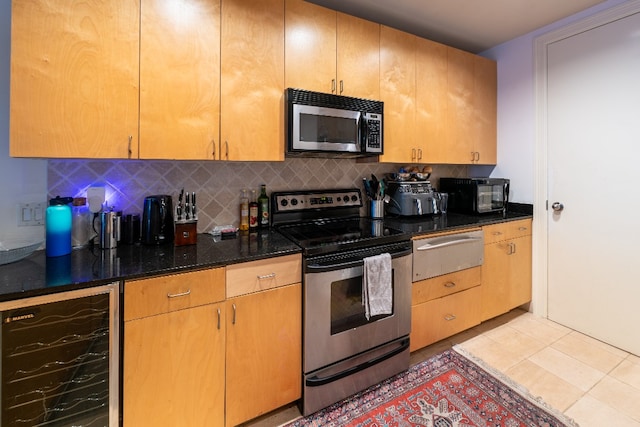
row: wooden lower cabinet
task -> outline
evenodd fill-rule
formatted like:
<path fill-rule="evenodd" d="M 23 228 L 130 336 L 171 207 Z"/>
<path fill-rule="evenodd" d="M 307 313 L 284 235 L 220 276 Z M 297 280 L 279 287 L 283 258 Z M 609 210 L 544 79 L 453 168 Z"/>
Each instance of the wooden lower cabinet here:
<path fill-rule="evenodd" d="M 481 267 L 475 267 L 413 283 L 412 296 L 412 325 L 410 339 L 410 351 L 416 350 L 479 324 L 481 310 L 479 302 L 481 295 Z"/>
<path fill-rule="evenodd" d="M 224 268 L 217 268 L 199 271 L 125 282 L 124 291 L 123 402 L 123 425 L 127 427 L 150 426 L 189 426 L 224 425 L 225 334 L 224 311 Z"/>
<path fill-rule="evenodd" d="M 226 426 L 234 426 L 301 398 L 301 324 L 301 284 L 298 283 L 228 299 L 226 303 L 226 326 L 227 330 L 226 351 Z"/>
<path fill-rule="evenodd" d="M 218 328 L 218 316 L 224 316 L 223 303 L 200 306 L 125 322 L 124 342 L 123 409 L 123 425 L 127 427 L 148 426 L 190 426 L 223 425 L 224 417 L 225 333 L 223 322 Z"/>
<path fill-rule="evenodd" d="M 531 219 L 526 219 L 483 227 L 485 235 L 485 250 L 482 277 L 482 320 L 488 320 L 526 303 L 531 301 L 532 276 L 532 252 Z"/>

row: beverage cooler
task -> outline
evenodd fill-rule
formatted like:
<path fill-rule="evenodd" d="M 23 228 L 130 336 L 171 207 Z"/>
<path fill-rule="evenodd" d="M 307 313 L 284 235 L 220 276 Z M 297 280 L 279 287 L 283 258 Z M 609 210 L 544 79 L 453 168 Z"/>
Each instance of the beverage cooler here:
<path fill-rule="evenodd" d="M 0 385 L 2 412 L 0 423 L 2 427 L 27 426 L 119 426 L 119 337 L 118 330 L 119 284 L 115 284 L 0 303 L 0 311 L 2 315 L 2 328 L 0 334 L 2 352 L 1 363 L 2 381 Z"/>

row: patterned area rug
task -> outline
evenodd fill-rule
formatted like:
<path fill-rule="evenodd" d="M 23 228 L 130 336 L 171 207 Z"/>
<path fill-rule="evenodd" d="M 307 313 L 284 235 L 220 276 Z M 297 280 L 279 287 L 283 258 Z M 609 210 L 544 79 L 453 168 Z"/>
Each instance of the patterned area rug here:
<path fill-rule="evenodd" d="M 407 372 L 402 373 L 305 418 L 300 418 L 283 426 L 290 427 L 315 426 L 407 427 L 414 426 L 437 427 L 551 427 L 578 426 L 573 421 L 565 418 L 537 400 L 527 396 L 526 391 L 518 391 L 501 381 L 489 372 L 490 368 L 480 366 L 454 350 L 448 350 L 410 368 Z"/>

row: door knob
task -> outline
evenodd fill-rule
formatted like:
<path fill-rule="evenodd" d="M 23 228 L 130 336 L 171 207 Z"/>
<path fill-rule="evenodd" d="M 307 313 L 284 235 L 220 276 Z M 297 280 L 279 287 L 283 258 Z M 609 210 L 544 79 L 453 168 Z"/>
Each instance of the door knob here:
<path fill-rule="evenodd" d="M 554 202 L 551 207 L 552 207 L 553 211 L 557 212 L 561 212 L 564 208 L 564 206 L 562 203 L 558 202 Z"/>

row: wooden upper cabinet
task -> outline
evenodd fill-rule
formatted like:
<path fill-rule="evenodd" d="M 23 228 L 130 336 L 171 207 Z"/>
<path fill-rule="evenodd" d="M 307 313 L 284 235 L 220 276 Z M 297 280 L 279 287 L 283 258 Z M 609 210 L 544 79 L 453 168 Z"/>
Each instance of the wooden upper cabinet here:
<path fill-rule="evenodd" d="M 13 1 L 12 6 L 10 109 L 10 155 L 18 157 L 130 158 L 138 158 L 138 104 L 139 2 L 130 0 L 108 1 L 88 1 L 80 3 L 63 1 Z"/>
<path fill-rule="evenodd" d="M 422 155 L 419 161 L 426 163 L 437 163 L 444 158 L 443 150 L 449 137 L 447 122 L 448 100 L 447 74 L 448 70 L 447 55 L 447 46 L 424 39 L 417 39 L 416 65 L 416 131 L 417 145 L 422 151 Z"/>
<path fill-rule="evenodd" d="M 474 89 L 475 97 L 473 102 L 475 118 L 474 122 L 475 126 L 474 132 L 478 136 L 475 142 L 475 150 L 478 154 L 475 163 L 482 164 L 497 164 L 497 65 L 495 61 L 479 56 L 475 56 L 474 61 Z"/>
<path fill-rule="evenodd" d="M 380 100 L 380 25 L 366 20 L 337 12 L 337 88 L 338 94 L 368 99 Z"/>
<path fill-rule="evenodd" d="M 329 93 L 335 90 L 337 61 L 336 50 L 336 12 L 303 0 L 286 0 L 285 15 L 285 86 L 288 87 L 320 92 Z"/>
<path fill-rule="evenodd" d="M 221 12 L 221 160 L 243 160 L 280 161 L 284 159 L 284 0 L 222 0 Z"/>
<path fill-rule="evenodd" d="M 379 55 L 380 25 L 372 22 L 338 12 L 301 0 L 286 0 L 285 15 L 285 79 L 286 87 L 290 87 L 320 92 L 371 99 L 379 99 L 379 72 L 380 68 Z"/>
<path fill-rule="evenodd" d="M 140 61 L 140 159 L 214 159 L 219 153 L 220 74 L 220 0 L 191 0 L 176 2 L 161 0 L 142 0 L 141 16 Z"/>
<path fill-rule="evenodd" d="M 497 79 L 496 62 L 464 51 L 448 47 L 448 86 L 447 127 L 451 135 L 435 160 L 441 163 L 478 164 L 496 164 L 496 155 L 497 133 L 496 129 L 497 99 Z"/>
<path fill-rule="evenodd" d="M 379 158 L 382 162 L 404 162 L 410 159 L 412 151 L 416 145 L 415 122 L 416 98 L 416 36 L 385 26 L 381 26 L 380 49 L 380 91 L 381 99 L 384 103 L 384 155 Z"/>

